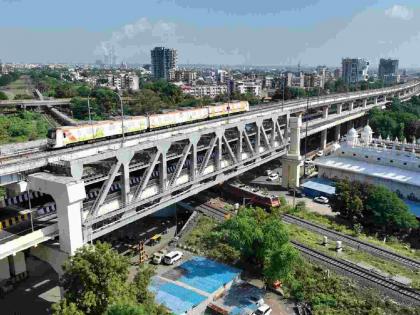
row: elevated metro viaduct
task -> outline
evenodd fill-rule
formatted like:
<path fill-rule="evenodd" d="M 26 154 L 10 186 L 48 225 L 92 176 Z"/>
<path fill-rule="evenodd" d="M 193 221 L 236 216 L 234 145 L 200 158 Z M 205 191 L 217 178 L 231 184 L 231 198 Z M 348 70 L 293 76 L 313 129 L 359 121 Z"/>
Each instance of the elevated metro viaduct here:
<path fill-rule="evenodd" d="M 325 146 L 327 128 L 336 128 L 336 140 L 340 137 L 340 126 L 364 116 L 373 107 L 383 107 L 393 96 L 405 100 L 420 93 L 420 82 L 415 81 L 401 86 L 370 91 L 334 95 L 326 97 L 295 101 L 288 103 L 253 108 L 247 113 L 129 136 L 124 141 L 120 138 L 51 151 L 42 151 L 4 159 L 0 167 L 0 176 L 9 182 L 7 188 L 10 195 L 23 193 L 28 185 L 29 190 L 43 193 L 51 196 L 55 203 L 56 214 L 53 219 L 43 224 L 37 229 L 22 236 L 16 236 L 0 243 L 0 279 L 22 269 L 22 251 L 41 243 L 59 237 L 59 250 L 44 246 L 31 249 L 32 253 L 47 261 L 59 272 L 62 260 L 88 242 L 155 212 L 160 209 L 227 180 L 276 158 L 282 158 L 283 170 L 282 186 L 287 187 L 299 187 L 301 158 L 300 153 L 300 138 L 321 132 L 321 147 Z M 302 116 L 304 112 L 308 121 L 308 130 L 302 130 Z M 317 115 L 309 115 L 310 110 Z M 20 178 L 26 181 L 16 181 Z"/>

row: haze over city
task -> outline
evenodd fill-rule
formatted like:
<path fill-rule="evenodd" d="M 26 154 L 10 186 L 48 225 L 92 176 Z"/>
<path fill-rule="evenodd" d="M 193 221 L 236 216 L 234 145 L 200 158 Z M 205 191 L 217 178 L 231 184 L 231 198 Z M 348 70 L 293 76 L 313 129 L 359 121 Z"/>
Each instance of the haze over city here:
<path fill-rule="evenodd" d="M 360 56 L 368 59 L 376 65 L 381 57 L 399 57 L 401 67 L 417 67 L 419 63 L 416 58 L 420 47 L 420 7 L 417 0 L 394 1 L 390 0 L 340 1 L 329 0 L 269 1 L 225 1 L 217 0 L 208 2 L 184 0 L 120 1 L 56 1 L 2 0 L 0 4 L 2 15 L 0 22 L 0 35 L 3 40 L 1 56 L 4 62 L 77 63 L 92 63 L 114 46 L 118 62 L 123 61 L 134 64 L 149 63 L 150 51 L 154 46 L 172 47 L 182 52 L 179 57 L 179 64 L 271 65 L 295 65 L 300 62 L 304 65 L 324 64 L 338 67 L 342 57 Z"/>

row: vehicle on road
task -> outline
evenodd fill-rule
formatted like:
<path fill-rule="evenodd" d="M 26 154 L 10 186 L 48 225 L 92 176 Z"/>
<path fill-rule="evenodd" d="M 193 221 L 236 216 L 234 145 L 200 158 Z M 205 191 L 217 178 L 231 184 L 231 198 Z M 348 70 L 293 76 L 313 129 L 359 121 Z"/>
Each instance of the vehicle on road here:
<path fill-rule="evenodd" d="M 329 199 L 328 198 L 323 196 L 318 196 L 320 197 L 315 197 L 314 200 L 315 202 L 323 204 L 327 204 L 329 203 Z"/>
<path fill-rule="evenodd" d="M 183 253 L 180 251 L 172 251 L 170 252 L 164 256 L 164 263 L 168 265 L 172 265 L 173 264 L 179 260 L 183 257 Z"/>
<path fill-rule="evenodd" d="M 265 171 L 265 175 L 268 176 L 269 176 L 274 172 L 272 170 L 268 169 Z"/>
<path fill-rule="evenodd" d="M 289 192 L 290 195 L 293 196 L 300 198 L 305 197 L 305 195 L 301 190 L 297 189 L 290 189 Z"/>
<path fill-rule="evenodd" d="M 321 157 L 324 155 L 324 151 L 323 150 L 319 150 L 316 154 L 316 156 Z"/>
<path fill-rule="evenodd" d="M 154 253 L 152 258 L 152 262 L 155 264 L 161 264 L 165 255 L 167 254 L 167 250 L 162 249 L 162 250 L 159 251 Z"/>
<path fill-rule="evenodd" d="M 268 178 L 269 181 L 274 181 L 278 179 L 279 178 L 279 174 L 277 173 L 273 173 L 269 175 Z"/>
<path fill-rule="evenodd" d="M 269 315 L 273 312 L 272 311 L 271 307 L 266 304 L 263 305 L 259 307 L 258 308 L 253 314 L 254 315 Z"/>

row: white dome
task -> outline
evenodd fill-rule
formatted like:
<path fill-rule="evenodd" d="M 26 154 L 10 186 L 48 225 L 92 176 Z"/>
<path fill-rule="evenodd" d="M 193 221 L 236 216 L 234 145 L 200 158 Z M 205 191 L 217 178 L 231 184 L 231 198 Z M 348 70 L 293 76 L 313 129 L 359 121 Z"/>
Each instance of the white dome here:
<path fill-rule="evenodd" d="M 366 125 L 363 130 L 363 132 L 368 133 L 373 133 L 372 128 L 368 125 Z"/>
<path fill-rule="evenodd" d="M 348 131 L 347 136 L 348 137 L 358 137 L 358 134 L 356 130 L 354 129 L 356 128 L 352 128 Z"/>

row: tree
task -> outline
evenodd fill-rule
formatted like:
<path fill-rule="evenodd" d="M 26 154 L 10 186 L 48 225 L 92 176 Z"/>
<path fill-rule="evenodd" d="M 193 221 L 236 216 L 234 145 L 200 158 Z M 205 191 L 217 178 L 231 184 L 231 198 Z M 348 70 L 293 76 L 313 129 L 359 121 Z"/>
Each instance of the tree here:
<path fill-rule="evenodd" d="M 74 303 L 84 314 L 102 315 L 107 309 L 109 305 L 121 302 L 135 302 L 135 292 L 127 282 L 129 263 L 128 259 L 119 255 L 116 251 L 112 250 L 109 244 L 99 242 L 94 246 L 85 246 L 78 250 L 63 266 L 64 274 L 61 280 L 61 283 L 65 291 L 65 298 L 70 303 Z"/>
<path fill-rule="evenodd" d="M 52 314 L 55 315 L 84 315 L 84 313 L 78 309 L 75 303 L 70 303 L 65 299 L 64 299 L 59 302 L 52 305 Z"/>
<path fill-rule="evenodd" d="M 387 188 L 383 186 L 378 186 L 373 189 L 368 197 L 366 204 L 366 210 L 369 214 L 368 219 L 371 224 L 381 227 L 388 233 L 389 233 L 401 230 L 406 230 L 418 227 L 418 222 L 416 219 L 415 215 L 410 212 L 408 206 L 393 192 L 392 192 Z"/>
<path fill-rule="evenodd" d="M 149 315 L 146 311 L 143 305 L 134 305 L 120 304 L 116 304 L 111 306 L 110 306 L 105 315 Z"/>
<path fill-rule="evenodd" d="M 0 91 L 0 100 L 8 100 L 8 98 L 6 94 L 2 91 Z"/>
<path fill-rule="evenodd" d="M 269 214 L 260 208 L 241 208 L 238 215 L 226 221 L 221 227 L 220 234 L 225 241 L 241 253 L 242 257 L 245 261 L 252 261 L 261 268 L 264 278 L 267 283 L 271 283 L 275 280 L 288 278 L 291 274 L 293 270 L 293 264 L 297 262 L 298 255 L 296 251 L 290 244 L 287 230 L 276 212 Z"/>

